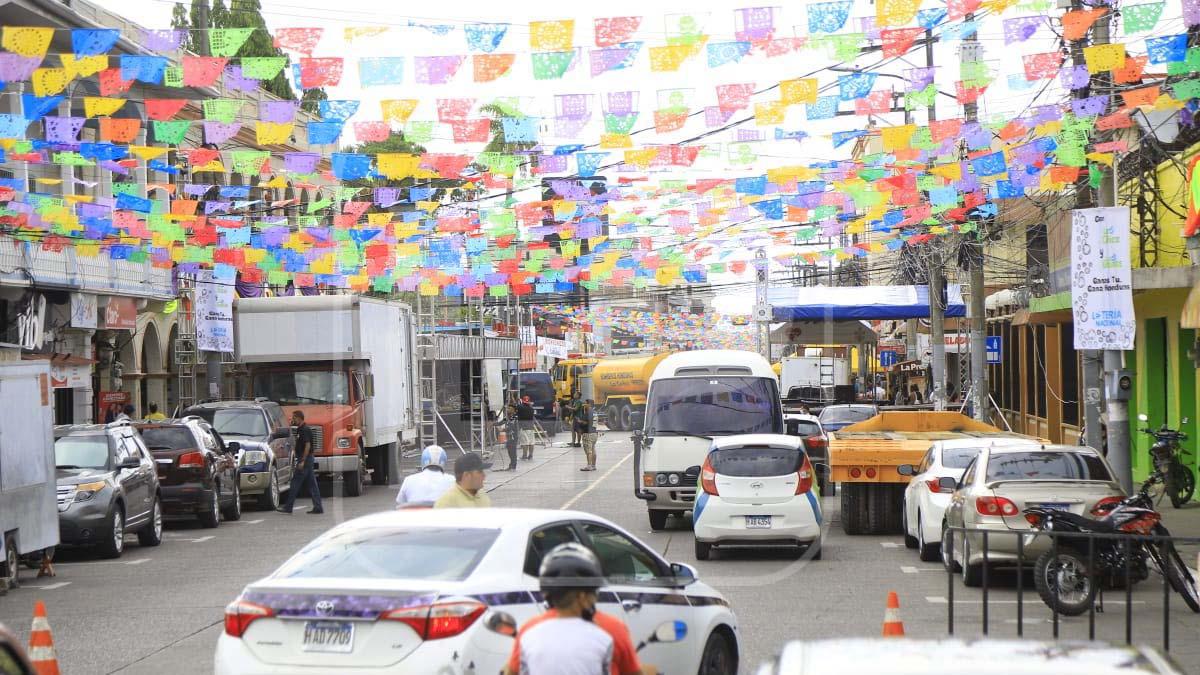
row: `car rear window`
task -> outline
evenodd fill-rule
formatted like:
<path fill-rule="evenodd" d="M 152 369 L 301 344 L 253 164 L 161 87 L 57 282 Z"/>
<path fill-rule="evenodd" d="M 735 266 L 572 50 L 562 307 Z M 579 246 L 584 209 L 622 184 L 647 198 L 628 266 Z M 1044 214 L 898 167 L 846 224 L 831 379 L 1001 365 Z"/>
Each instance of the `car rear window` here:
<path fill-rule="evenodd" d="M 872 417 L 876 414 L 876 408 L 865 406 L 835 406 L 824 408 L 821 413 L 819 419 L 824 424 L 854 423 L 868 419 Z"/>
<path fill-rule="evenodd" d="M 758 477 L 781 476 L 798 471 L 802 463 L 804 454 L 801 450 L 766 446 L 747 446 L 743 447 L 719 449 L 710 453 L 709 459 L 714 471 L 721 475 L 737 477 Z"/>
<path fill-rule="evenodd" d="M 942 463 L 944 467 L 955 469 L 965 469 L 970 463 L 980 453 L 980 448 L 976 447 L 962 447 L 960 448 L 946 448 L 942 450 Z"/>
<path fill-rule="evenodd" d="M 141 435 L 146 446 L 151 450 L 177 450 L 198 447 L 192 433 L 185 427 L 150 427 L 141 429 Z"/>
<path fill-rule="evenodd" d="M 468 577 L 496 540 L 500 530 L 479 528 L 376 527 L 349 529 L 318 538 L 303 549 L 279 569 L 275 576 L 287 578 L 374 578 L 460 581 Z"/>
<path fill-rule="evenodd" d="M 796 425 L 798 435 L 805 436 L 819 435 L 821 431 L 820 427 L 817 423 L 808 421 L 791 422 Z"/>
<path fill-rule="evenodd" d="M 1023 452 L 998 453 L 988 460 L 986 476 L 987 481 L 1002 480 L 1052 480 L 1059 479 L 1101 481 L 1113 481 L 1112 477 L 1101 457 L 1095 453 L 1033 451 Z"/>

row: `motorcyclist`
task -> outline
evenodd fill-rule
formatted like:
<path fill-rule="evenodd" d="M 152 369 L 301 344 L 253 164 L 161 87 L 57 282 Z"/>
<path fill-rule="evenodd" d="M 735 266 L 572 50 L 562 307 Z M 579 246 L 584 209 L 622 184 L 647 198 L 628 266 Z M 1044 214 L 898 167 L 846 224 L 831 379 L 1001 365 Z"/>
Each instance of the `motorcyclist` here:
<path fill-rule="evenodd" d="M 397 508 L 419 504 L 432 504 L 455 484 L 454 477 L 445 473 L 444 468 L 447 459 L 446 450 L 431 442 L 422 452 L 420 464 L 422 470 L 405 478 L 396 499 Z"/>
<path fill-rule="evenodd" d="M 656 675 L 656 668 L 641 665 L 627 627 L 621 620 L 597 610 L 598 591 L 605 583 L 600 563 L 592 551 L 577 543 L 564 543 L 551 550 L 543 560 L 539 572 L 541 593 L 551 609 L 526 623 L 517 636 L 506 670 L 507 675 L 602 675 L 606 673 L 617 675 Z"/>

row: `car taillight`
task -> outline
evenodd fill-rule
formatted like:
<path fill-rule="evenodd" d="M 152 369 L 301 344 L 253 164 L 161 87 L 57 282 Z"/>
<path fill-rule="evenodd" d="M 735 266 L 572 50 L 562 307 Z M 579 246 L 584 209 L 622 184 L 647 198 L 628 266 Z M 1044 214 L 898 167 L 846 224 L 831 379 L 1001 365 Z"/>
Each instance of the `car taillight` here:
<path fill-rule="evenodd" d="M 1116 496 L 1110 496 L 1100 500 L 1092 507 L 1091 514 L 1095 516 L 1101 516 L 1106 514 L 1120 504 L 1123 498 Z"/>
<path fill-rule="evenodd" d="M 866 478 L 875 478 L 877 474 L 876 469 L 872 467 L 868 467 L 865 471 Z"/>
<path fill-rule="evenodd" d="M 976 509 L 979 514 L 987 516 L 1013 516 L 1018 515 L 1019 511 L 1015 504 L 1009 499 L 1002 497 L 993 497 L 985 496 L 976 498 Z"/>
<path fill-rule="evenodd" d="M 274 616 L 274 611 L 269 608 L 242 600 L 236 600 L 225 607 L 224 622 L 224 629 L 226 634 L 236 638 L 241 638 L 253 621 L 263 618 L 268 618 Z"/>
<path fill-rule="evenodd" d="M 940 483 L 940 478 L 933 478 L 925 481 L 930 492 L 933 493 L 944 493 L 949 494 L 954 492 L 953 489 L 942 487 Z"/>
<path fill-rule="evenodd" d="M 849 469 L 849 475 L 853 478 L 859 478 L 862 473 L 861 469 L 857 467 Z"/>
<path fill-rule="evenodd" d="M 1040 527 L 1042 520 L 1042 515 L 1035 513 L 1026 513 L 1024 517 L 1029 524 L 1034 527 Z"/>
<path fill-rule="evenodd" d="M 811 490 L 813 482 L 813 468 L 807 456 L 806 455 L 800 469 L 797 474 L 798 480 L 795 494 L 798 495 L 807 493 Z"/>
<path fill-rule="evenodd" d="M 711 464 L 710 458 L 706 457 L 701 470 L 700 476 L 701 488 L 706 493 L 715 496 L 719 495 L 715 479 L 715 471 Z"/>
<path fill-rule="evenodd" d="M 486 610 L 486 605 L 475 601 L 453 601 L 387 611 L 380 615 L 381 620 L 399 621 L 408 625 L 424 640 L 434 640 L 456 636 L 468 629 Z"/>
<path fill-rule="evenodd" d="M 827 447 L 827 441 L 822 435 L 814 435 L 805 438 L 804 442 L 807 448 L 812 449 Z"/>
<path fill-rule="evenodd" d="M 188 452 L 179 456 L 179 468 L 204 468 L 205 464 L 205 459 L 203 453 L 196 451 L 194 452 Z"/>

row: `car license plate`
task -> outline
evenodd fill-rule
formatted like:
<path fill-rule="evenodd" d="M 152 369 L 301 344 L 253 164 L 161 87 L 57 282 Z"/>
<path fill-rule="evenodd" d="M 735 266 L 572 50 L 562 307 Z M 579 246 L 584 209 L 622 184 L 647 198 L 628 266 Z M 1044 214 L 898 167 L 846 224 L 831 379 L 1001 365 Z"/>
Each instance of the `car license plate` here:
<path fill-rule="evenodd" d="M 354 624 L 350 622 L 326 621 L 305 621 L 302 647 L 304 651 L 335 653 L 349 653 L 353 651 Z"/>
<path fill-rule="evenodd" d="M 1041 503 L 1037 505 L 1041 508 L 1050 510 L 1069 511 L 1071 506 L 1067 503 Z"/>
<path fill-rule="evenodd" d="M 772 526 L 772 516 L 745 516 L 746 529 L 770 529 Z"/>

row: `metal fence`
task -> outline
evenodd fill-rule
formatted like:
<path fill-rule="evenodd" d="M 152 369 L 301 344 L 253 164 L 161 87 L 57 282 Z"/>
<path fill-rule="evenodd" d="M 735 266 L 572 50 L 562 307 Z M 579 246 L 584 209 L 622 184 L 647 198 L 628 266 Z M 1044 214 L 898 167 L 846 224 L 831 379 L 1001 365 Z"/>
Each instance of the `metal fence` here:
<path fill-rule="evenodd" d="M 1116 533 L 1096 533 L 1037 531 L 1009 531 L 959 527 L 946 527 L 946 533 L 955 535 L 942 542 L 947 556 L 953 561 L 955 540 L 969 533 L 980 535 L 983 559 L 980 590 L 982 594 L 982 634 L 986 636 L 991 632 L 989 603 L 995 571 L 989 557 L 989 540 L 1000 538 L 1016 538 L 1016 562 L 1006 557 L 999 565 L 1016 569 L 1016 636 L 1024 638 L 1026 587 L 1025 572 L 1033 567 L 1037 556 L 1026 557 L 1026 550 L 1036 538 L 1049 538 L 1052 555 L 1057 556 L 1061 539 L 1069 539 L 1072 547 L 1080 551 L 1085 540 L 1089 565 L 1094 567 L 1098 542 L 1118 540 L 1124 556 L 1124 568 L 1118 590 L 1124 594 L 1124 638 L 1126 644 L 1133 644 L 1133 587 L 1137 580 L 1131 581 L 1133 561 L 1131 555 L 1136 543 L 1142 542 L 1156 546 L 1169 541 L 1174 547 L 1200 545 L 1200 538 Z M 1172 598 L 1176 592 L 1164 574 L 1160 574 L 1163 604 L 1162 608 L 1161 643 L 1164 651 L 1170 651 L 1172 599 L 1187 608 L 1182 598 Z M 1087 611 L 1089 640 L 1096 640 L 1097 613 L 1109 614 L 1096 609 L 1106 589 L 1106 580 L 1093 572 L 1093 581 L 1100 590 Z M 947 628 L 949 635 L 955 635 L 956 623 L 955 601 L 956 572 L 947 569 Z M 1060 614 L 1057 607 L 1051 605 L 1053 638 L 1058 640 L 1060 632 Z M 1046 606 L 1034 588 L 1033 590 L 1036 606 Z M 1148 562 L 1148 568 L 1154 569 L 1153 562 Z"/>

